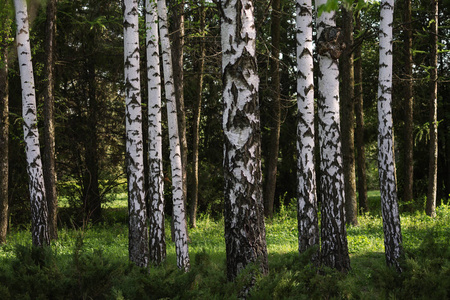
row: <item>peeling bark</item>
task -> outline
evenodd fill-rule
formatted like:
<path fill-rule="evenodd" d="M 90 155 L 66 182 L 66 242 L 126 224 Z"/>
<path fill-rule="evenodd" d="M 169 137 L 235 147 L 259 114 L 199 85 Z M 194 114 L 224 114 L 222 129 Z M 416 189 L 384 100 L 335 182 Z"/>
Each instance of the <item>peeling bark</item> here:
<path fill-rule="evenodd" d="M 180 141 L 177 117 L 177 109 L 173 79 L 173 74 L 171 52 L 171 47 L 169 39 L 167 17 L 167 10 L 165 0 L 158 0 L 157 4 L 159 17 L 159 26 L 161 42 L 163 65 L 165 94 L 167 102 L 168 127 L 169 131 L 170 154 L 172 177 L 173 209 L 173 221 L 174 237 L 176 249 L 177 263 L 178 268 L 187 272 L 190 267 L 190 261 L 188 249 L 188 243 L 187 228 L 185 206 L 183 180 L 183 172 L 185 172 L 182 165 Z"/>
<path fill-rule="evenodd" d="M 223 0 L 221 3 L 223 12 L 221 27 L 222 52 L 223 92 L 224 109 L 223 118 L 224 139 L 225 221 L 225 237 L 227 261 L 227 275 L 229 280 L 234 280 L 239 273 L 250 263 L 258 263 L 262 274 L 268 273 L 267 248 L 266 244 L 261 180 L 260 119 L 259 113 L 258 92 L 259 79 L 257 71 L 255 38 L 256 34 L 253 12 L 254 8 L 252 0 Z"/>
<path fill-rule="evenodd" d="M 297 0 L 296 4 L 297 16 L 296 20 L 297 24 L 297 66 L 298 70 L 297 77 L 297 95 L 298 113 L 299 117 L 297 127 L 297 149 L 298 153 L 297 170 L 298 182 L 297 189 L 298 199 L 297 208 L 299 239 L 299 252 L 303 254 L 309 247 L 320 246 L 320 240 L 318 220 L 318 214 L 316 190 L 315 151 L 314 105 L 313 50 L 313 43 L 312 38 L 313 27 L 312 23 L 313 17 L 313 11 L 311 0 Z M 315 259 L 318 259 L 318 252 Z"/>
<path fill-rule="evenodd" d="M 144 267 L 148 267 L 149 257 L 149 248 L 147 224 L 147 218 L 144 185 L 143 144 L 141 99 L 139 62 L 138 4 L 137 0 L 124 0 L 124 49 L 125 69 L 126 119 L 126 148 L 128 183 L 129 228 L 129 257 L 137 266 Z"/>
<path fill-rule="evenodd" d="M 14 4 L 16 12 L 17 36 L 16 35 L 18 56 L 22 91 L 22 100 L 23 104 L 22 111 L 24 124 L 23 125 L 26 156 L 27 158 L 27 171 L 29 178 L 29 187 L 31 207 L 32 227 L 32 243 L 36 246 L 42 246 L 49 245 L 48 218 L 48 214 L 43 173 L 39 142 L 39 135 L 37 125 L 37 112 L 35 91 L 33 69 L 31 58 L 31 50 L 29 38 L 29 29 L 27 8 L 25 0 L 14 0 Z"/>
<path fill-rule="evenodd" d="M 333 11 L 329 13 L 324 12 L 317 20 L 317 27 L 319 54 L 319 86 L 318 105 L 320 160 L 320 191 L 322 196 L 321 249 L 321 261 L 324 265 L 346 273 L 350 268 L 345 222 L 344 200 L 345 202 L 344 189 L 343 163 L 342 159 L 339 105 L 339 79 L 338 59 L 342 51 L 340 36 L 340 31 L 336 26 L 335 19 L 336 13 Z M 317 7 L 327 2 L 321 0 L 316 3 Z"/>
<path fill-rule="evenodd" d="M 159 265 L 166 259 L 166 251 L 164 213 L 164 189 L 162 157 L 161 99 L 161 83 L 158 27 L 157 23 L 158 19 L 156 1 L 146 0 L 146 21 L 147 69 L 148 91 L 148 134 L 149 144 L 148 148 L 149 156 L 149 174 L 150 228 L 149 234 L 150 246 L 150 260 L 155 264 Z"/>
<path fill-rule="evenodd" d="M 402 239 L 397 194 L 397 186 L 395 174 L 395 162 L 393 148 L 393 138 L 392 99 L 392 67 L 393 63 L 392 50 L 392 44 L 393 40 L 392 29 L 394 6 L 394 0 L 386 0 L 381 3 L 380 20 L 380 49 L 378 100 L 378 126 L 379 130 L 378 139 L 378 158 L 381 200 L 382 206 L 383 226 L 385 238 L 385 251 L 387 264 L 401 270 L 399 263 L 400 256 L 402 255 Z"/>

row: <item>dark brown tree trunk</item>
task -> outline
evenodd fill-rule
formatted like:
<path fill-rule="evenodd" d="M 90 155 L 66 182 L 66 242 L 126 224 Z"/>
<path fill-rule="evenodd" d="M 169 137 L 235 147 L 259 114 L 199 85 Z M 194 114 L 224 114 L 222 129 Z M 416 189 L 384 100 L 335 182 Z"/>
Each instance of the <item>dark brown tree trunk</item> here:
<path fill-rule="evenodd" d="M 194 108 L 193 133 L 193 150 L 192 148 L 193 162 L 192 189 L 190 215 L 190 226 L 194 228 L 196 227 L 196 221 L 198 201 L 199 181 L 198 177 L 199 161 L 199 133 L 202 99 L 203 79 L 205 52 L 205 42 L 204 38 L 205 34 L 204 30 L 205 28 L 205 14 L 204 1 L 201 0 L 200 13 L 199 11 L 200 21 L 200 36 L 202 37 L 200 42 L 199 57 L 197 61 L 196 71 L 198 75 L 196 90 L 196 102 Z"/>
<path fill-rule="evenodd" d="M 358 44 L 355 49 L 354 71 L 355 87 L 355 104 L 356 126 L 355 138 L 357 157 L 357 178 L 358 176 L 357 184 L 360 212 L 368 212 L 367 184 L 366 167 L 365 147 L 364 138 L 364 122 L 363 99 L 364 101 L 363 88 L 362 63 L 362 57 L 361 44 Z M 357 32 L 361 32 L 361 24 L 359 12 L 356 17 L 355 28 Z"/>
<path fill-rule="evenodd" d="M 279 143 L 281 121 L 280 116 L 280 83 L 279 64 L 280 42 L 280 0 L 272 0 L 272 7 L 271 36 L 272 37 L 271 54 L 270 66 L 272 94 L 271 97 L 271 106 L 272 124 L 270 132 L 270 138 L 268 156 L 268 161 L 266 169 L 266 177 L 264 193 L 264 208 L 265 216 L 272 217 L 274 208 L 274 202 L 276 186 Z"/>
<path fill-rule="evenodd" d="M 414 170 L 413 165 L 413 131 L 414 127 L 413 118 L 413 95 L 412 66 L 413 62 L 412 53 L 412 43 L 411 8 L 411 0 L 406 0 L 405 3 L 406 7 L 404 9 L 404 49 L 405 61 L 404 65 L 405 75 L 405 109 L 404 148 L 404 178 L 403 203 L 411 203 L 413 199 L 413 174 Z"/>
<path fill-rule="evenodd" d="M 56 187 L 57 176 L 56 175 L 55 152 L 55 137 L 54 104 L 54 77 L 55 55 L 56 17 L 56 0 L 51 0 L 47 2 L 47 16 L 45 49 L 46 47 L 46 67 L 45 71 L 47 82 L 44 103 L 44 138 L 43 169 L 46 192 L 48 211 L 49 235 L 51 239 L 58 239 L 57 222 L 57 215 L 58 203 Z"/>
<path fill-rule="evenodd" d="M 343 164 L 345 192 L 345 198 L 346 224 L 358 225 L 357 214 L 356 183 L 355 165 L 354 132 L 354 84 L 353 55 L 352 51 L 353 43 L 353 11 L 342 8 L 342 33 L 344 42 L 346 46 L 340 58 L 341 89 L 340 91 L 341 99 L 340 103 L 341 119 L 342 152 L 343 156 Z"/>
<path fill-rule="evenodd" d="M 432 217 L 436 217 L 436 205 L 437 183 L 437 168 L 438 148 L 437 125 L 437 87 L 438 79 L 437 72 L 438 50 L 438 0 L 431 0 L 432 8 L 432 14 L 434 22 L 431 22 L 432 30 L 432 37 L 431 64 L 431 74 L 430 79 L 431 83 L 430 104 L 430 138 L 429 161 L 429 169 L 428 188 L 426 208 L 426 214 Z"/>
<path fill-rule="evenodd" d="M 8 48 L 6 44 L 1 44 L 0 47 L 1 54 L 0 67 L 0 244 L 6 243 L 6 237 L 8 226 L 8 187 L 9 165 L 8 161 L 9 157 L 9 103 L 8 95 L 9 91 L 8 78 Z M 5 31 L 5 36 L 1 37 L 3 41 L 7 40 L 8 35 Z"/>

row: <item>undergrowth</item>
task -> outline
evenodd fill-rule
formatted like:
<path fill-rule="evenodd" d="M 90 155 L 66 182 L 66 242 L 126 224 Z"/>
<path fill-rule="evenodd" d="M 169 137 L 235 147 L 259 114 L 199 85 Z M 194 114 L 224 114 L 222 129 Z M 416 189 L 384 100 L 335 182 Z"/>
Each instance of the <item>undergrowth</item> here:
<path fill-rule="evenodd" d="M 240 290 L 250 282 L 254 284 L 247 297 L 253 299 L 449 299 L 450 293 L 450 207 L 445 205 L 438 208 L 436 218 L 432 219 L 421 213 L 403 214 L 401 218 L 405 257 L 402 263 L 402 274 L 385 266 L 382 221 L 377 213 L 359 216 L 359 226 L 347 228 L 352 269 L 345 275 L 331 269 L 323 268 L 319 269 L 310 263 L 312 252 L 299 255 L 297 249 L 297 225 L 295 205 L 291 204 L 281 208 L 275 217 L 266 221 L 270 271 L 267 276 L 255 275 L 254 269 L 242 273 L 235 282 L 228 282 L 226 278 L 225 247 L 223 235 L 224 227 L 223 220 L 213 220 L 206 215 L 199 218 L 198 227 L 189 231 L 190 241 L 191 271 L 185 274 L 176 268 L 175 248 L 167 232 L 167 260 L 162 266 L 143 269 L 136 267 L 128 261 L 127 245 L 128 229 L 123 222 L 110 222 L 81 229 L 59 229 L 59 240 L 52 242 L 51 247 L 35 248 L 30 245 L 31 235 L 25 231 L 12 231 L 8 237 L 8 243 L 0 247 L 0 299 L 237 299 Z"/>

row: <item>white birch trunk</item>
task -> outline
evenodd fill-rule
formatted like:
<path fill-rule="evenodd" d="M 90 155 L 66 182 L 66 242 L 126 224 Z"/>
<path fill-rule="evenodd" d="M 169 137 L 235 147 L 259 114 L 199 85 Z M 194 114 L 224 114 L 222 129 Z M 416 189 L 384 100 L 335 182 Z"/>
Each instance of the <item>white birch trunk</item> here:
<path fill-rule="evenodd" d="M 393 64 L 392 45 L 393 39 L 392 28 L 394 9 L 394 0 L 386 0 L 381 2 L 380 21 L 380 26 L 379 67 L 378 106 L 378 126 L 379 130 L 378 139 L 378 158 L 383 224 L 385 239 L 385 251 L 387 264 L 401 270 L 398 261 L 402 253 L 402 239 L 397 196 L 397 190 L 395 172 L 395 164 L 393 148 L 393 138 L 392 99 L 392 70 Z"/>
<path fill-rule="evenodd" d="M 159 25 L 162 53 L 165 93 L 167 101 L 168 127 L 169 131 L 170 155 L 172 176 L 173 210 L 173 216 L 175 241 L 177 261 L 177 267 L 187 272 L 190 267 L 190 262 L 188 250 L 188 242 L 186 216 L 184 203 L 183 180 L 183 172 L 185 172 L 182 167 L 181 156 L 180 142 L 177 118 L 177 114 L 176 101 L 173 80 L 171 49 L 168 32 L 167 11 L 165 0 L 158 0 L 157 3 L 159 19 Z"/>
<path fill-rule="evenodd" d="M 313 53 L 312 32 L 313 11 L 311 0 L 297 0 L 296 5 L 296 15 L 297 30 L 296 34 L 297 44 L 297 93 L 298 115 L 299 115 L 297 127 L 297 148 L 298 154 L 297 169 L 298 183 L 297 187 L 298 201 L 299 252 L 302 253 L 312 246 L 319 246 L 320 241 L 317 208 L 316 185 L 315 158 L 314 160 L 315 148 L 314 109 L 314 89 L 313 66 Z"/>
<path fill-rule="evenodd" d="M 148 92 L 148 115 L 149 163 L 149 190 L 150 212 L 150 230 L 149 234 L 150 242 L 150 258 L 153 263 L 160 264 L 166 259 L 166 250 L 164 220 L 164 192 L 162 155 L 162 139 L 161 116 L 161 79 L 160 68 L 159 45 L 159 37 L 157 24 L 158 18 L 156 0 L 146 0 L 146 34 L 147 68 Z"/>
<path fill-rule="evenodd" d="M 49 245 L 48 218 L 47 204 L 45 194 L 45 190 L 42 165 L 39 142 L 39 135 L 37 127 L 37 114 L 35 93 L 33 69 L 31 58 L 31 50 L 29 38 L 29 31 L 28 16 L 26 4 L 26 0 L 14 0 L 16 14 L 17 34 L 16 38 L 22 90 L 22 111 L 24 122 L 23 127 L 27 161 L 27 171 L 29 178 L 29 188 L 31 204 L 32 228 L 32 239 L 33 245 L 38 246 Z"/>
<path fill-rule="evenodd" d="M 146 267 L 149 259 L 146 202 L 145 202 L 144 179 L 142 122 L 140 85 L 139 58 L 138 7 L 137 0 L 124 0 L 124 57 L 125 63 L 126 123 L 126 148 L 128 183 L 129 226 L 129 257 L 137 266 Z"/>
<path fill-rule="evenodd" d="M 324 265 L 346 272 L 350 266 L 346 233 L 344 207 L 344 185 L 340 131 L 339 96 L 339 77 L 338 60 L 340 49 L 338 38 L 340 31 L 336 28 L 335 17 L 336 13 L 333 11 L 329 13 L 323 12 L 317 21 L 317 30 L 319 55 L 318 106 L 319 128 L 320 162 L 320 191 L 322 196 L 321 249 L 321 260 Z M 326 3 L 326 0 L 316 1 L 317 7 Z"/>
<path fill-rule="evenodd" d="M 225 237 L 227 257 L 227 271 L 229 280 L 233 280 L 248 263 L 259 261 L 262 273 L 268 272 L 262 192 L 262 179 L 260 157 L 260 124 L 258 94 L 259 78 L 257 72 L 255 39 L 256 33 L 253 14 L 254 8 L 252 0 L 222 0 L 221 4 L 223 11 L 221 27 L 222 52 L 223 90 L 224 111 L 223 116 L 224 142 L 225 204 Z"/>

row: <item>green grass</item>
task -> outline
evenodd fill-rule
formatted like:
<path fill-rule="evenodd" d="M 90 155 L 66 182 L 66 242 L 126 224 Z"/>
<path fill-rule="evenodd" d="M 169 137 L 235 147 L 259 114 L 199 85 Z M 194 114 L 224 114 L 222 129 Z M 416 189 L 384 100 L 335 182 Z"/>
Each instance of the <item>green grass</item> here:
<path fill-rule="evenodd" d="M 120 194 L 103 209 L 108 220 L 102 224 L 78 228 L 63 228 L 59 230 L 59 237 L 48 249 L 38 250 L 30 246 L 30 231 L 14 230 L 8 235 L 7 245 L 0 246 L 0 299 L 214 299 L 235 299 L 243 286 L 251 280 L 250 273 L 243 273 L 234 284 L 226 281 L 224 226 L 223 220 L 215 220 L 206 215 L 200 216 L 197 222 L 198 227 L 189 231 L 190 242 L 189 247 L 192 271 L 186 274 L 177 270 L 174 244 L 170 240 L 170 232 L 167 230 L 167 260 L 161 267 L 151 267 L 149 271 L 137 268 L 128 262 L 128 228 L 122 217 L 126 214 L 126 194 Z M 402 214 L 401 218 L 405 258 L 402 263 L 403 273 L 399 274 L 385 266 L 382 220 L 376 210 L 380 195 L 371 191 L 368 196 L 375 210 L 359 218 L 359 226 L 347 227 L 349 248 L 352 270 L 346 275 L 324 268 L 319 272 L 310 264 L 308 254 L 300 256 L 298 250 L 296 211 L 294 203 L 281 208 L 274 218 L 266 220 L 266 234 L 269 256 L 270 272 L 268 276 L 258 276 L 249 298 L 256 299 L 442 299 L 450 298 L 450 206 L 440 206 L 437 211 L 437 217 L 432 219 L 422 213 Z M 170 228 L 168 221 L 165 228 Z"/>

